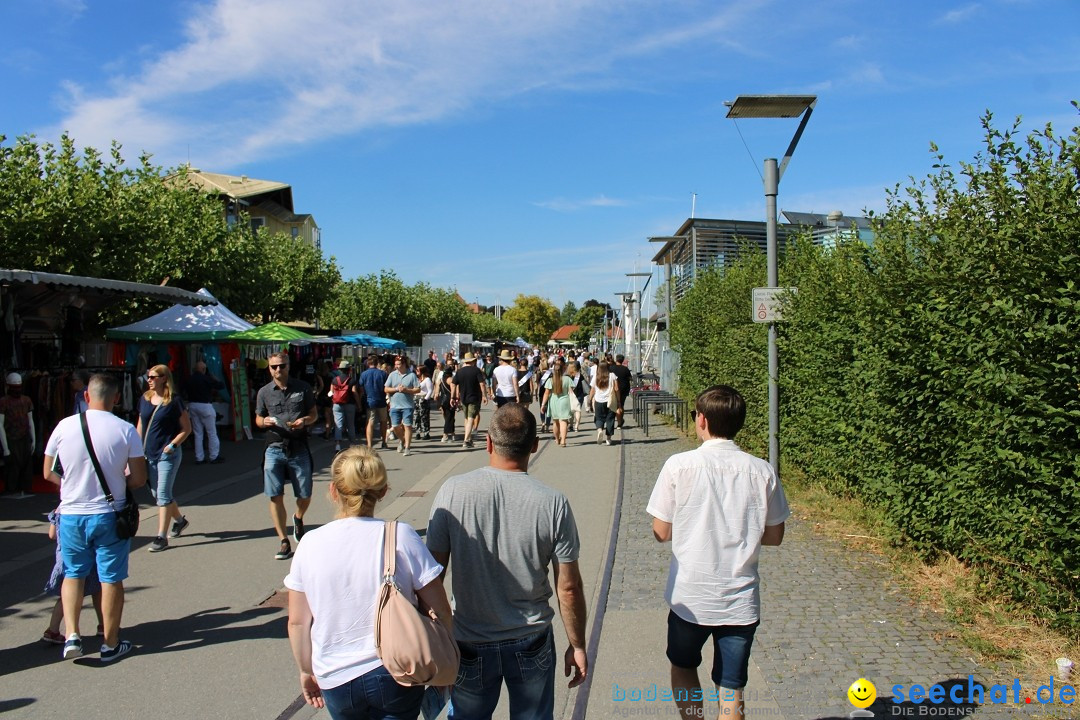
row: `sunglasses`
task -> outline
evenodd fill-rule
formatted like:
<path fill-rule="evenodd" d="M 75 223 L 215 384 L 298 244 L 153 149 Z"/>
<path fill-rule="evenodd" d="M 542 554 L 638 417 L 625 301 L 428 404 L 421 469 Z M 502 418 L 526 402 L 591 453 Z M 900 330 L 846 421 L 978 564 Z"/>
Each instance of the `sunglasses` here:
<path fill-rule="evenodd" d="M 164 376 L 156 375 L 148 375 L 147 378 L 149 380 L 155 380 L 163 377 Z"/>
<path fill-rule="evenodd" d="M 288 367 L 287 363 L 284 364 L 270 365 L 269 366 L 270 369 L 278 369 Z"/>

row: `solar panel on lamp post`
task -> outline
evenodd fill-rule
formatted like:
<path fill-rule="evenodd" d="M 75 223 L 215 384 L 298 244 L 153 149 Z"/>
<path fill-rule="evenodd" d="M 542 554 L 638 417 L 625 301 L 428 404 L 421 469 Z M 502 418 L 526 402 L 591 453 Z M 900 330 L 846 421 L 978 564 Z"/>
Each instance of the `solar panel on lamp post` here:
<path fill-rule="evenodd" d="M 733 101 L 724 102 L 729 109 L 727 117 L 732 119 L 751 118 L 796 118 L 801 116 L 801 121 L 779 165 L 775 158 L 766 158 L 764 162 L 764 192 L 766 201 L 767 239 L 767 283 L 770 289 L 778 287 L 777 206 L 778 185 L 816 105 L 817 95 L 740 95 Z M 768 329 L 769 461 L 779 478 L 779 408 L 777 339 L 775 322 L 769 322 Z"/>

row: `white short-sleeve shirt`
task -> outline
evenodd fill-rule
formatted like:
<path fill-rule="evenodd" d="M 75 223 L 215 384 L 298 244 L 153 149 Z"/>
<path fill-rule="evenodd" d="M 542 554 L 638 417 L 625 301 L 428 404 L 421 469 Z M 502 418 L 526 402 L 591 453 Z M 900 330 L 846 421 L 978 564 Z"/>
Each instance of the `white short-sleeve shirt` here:
<path fill-rule="evenodd" d="M 340 519 L 305 533 L 294 555 L 290 571 L 284 580 L 285 587 L 305 594 L 314 619 L 311 630 L 312 667 L 319 688 L 332 689 L 350 681 L 381 665 L 374 643 L 377 602 L 382 579 L 384 522 L 380 519 L 352 517 Z M 415 592 L 439 577 L 443 568 L 431 555 L 412 527 L 400 521 L 397 526 L 397 552 L 395 576 L 403 596 L 415 604 Z"/>
<path fill-rule="evenodd" d="M 133 425 L 107 411 L 90 409 L 85 413 L 94 450 L 114 501 L 112 507 L 107 501 L 86 446 L 79 415 L 73 415 L 60 420 L 46 444 L 45 454 L 59 460 L 64 472 L 60 487 L 60 514 L 80 515 L 103 514 L 123 508 L 126 504 L 126 469 L 129 459 L 144 456 L 142 443 Z"/>
<path fill-rule="evenodd" d="M 790 512 L 782 486 L 768 462 L 743 451 L 731 440 L 709 439 L 695 450 L 674 455 L 667 460 L 659 475 L 646 510 L 657 519 L 672 524 L 672 557 L 665 597 L 674 612 L 683 619 L 699 625 L 747 625 L 758 621 L 760 608 L 758 562 L 762 535 L 766 526 L 778 525 L 789 517 Z"/>

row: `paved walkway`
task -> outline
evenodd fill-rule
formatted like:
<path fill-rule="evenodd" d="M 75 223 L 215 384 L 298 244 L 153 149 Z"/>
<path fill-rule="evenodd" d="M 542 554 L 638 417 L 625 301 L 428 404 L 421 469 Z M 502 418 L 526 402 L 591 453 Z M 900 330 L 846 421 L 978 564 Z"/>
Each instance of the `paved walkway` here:
<path fill-rule="evenodd" d="M 123 635 L 137 643 L 137 652 L 105 669 L 92 655 L 74 662 L 61 660 L 58 648 L 38 642 L 53 601 L 38 595 L 53 561 L 41 516 L 52 502 L 47 498 L 0 502 L 0 712 L 11 718 L 153 718 L 165 716 L 304 720 L 329 717 L 297 703 L 296 673 L 287 643 L 281 583 L 288 564 L 271 559 L 276 548 L 258 471 L 261 443 L 225 444 L 229 462 L 219 466 L 184 466 L 179 482 L 180 502 L 193 527 L 166 552 L 150 555 L 143 536 L 133 551 Z M 876 683 L 880 699 L 871 709 L 879 717 L 919 716 L 923 706 L 887 702 L 893 685 L 983 678 L 988 674 L 939 640 L 946 630 L 936 618 L 922 614 L 892 588 L 888 574 L 873 555 L 851 551 L 818 537 L 797 520 L 791 520 L 783 546 L 762 550 L 763 622 L 755 643 L 746 705 L 751 714 L 789 720 L 846 717 L 853 708 L 846 700 L 846 688 L 861 675 Z M 545 439 L 531 469 L 542 480 L 568 493 L 581 529 L 583 545 L 581 564 L 589 605 L 592 671 L 588 688 L 569 691 L 558 682 L 557 715 L 563 718 L 652 716 L 677 717 L 673 704 L 648 699 L 667 685 L 668 667 L 664 652 L 666 606 L 663 597 L 670 547 L 654 542 L 645 506 L 660 466 L 668 456 L 691 446 L 665 426 L 653 426 L 650 439 L 631 427 L 624 446 L 598 447 L 584 427 L 564 450 Z M 386 452 L 392 492 L 377 511 L 423 529 L 434 492 L 445 478 L 487 463 L 483 450 L 420 442 L 410 458 Z M 332 444 L 312 440 L 318 472 L 309 527 L 331 520 L 324 470 L 332 455 Z M 981 717 L 1016 716 L 989 705 L 950 708 L 949 715 L 974 713 Z M 152 511 L 143 514 L 144 536 L 150 533 Z M 556 626 L 557 645 L 565 648 L 565 634 Z M 83 626 L 94 625 L 87 606 Z"/>

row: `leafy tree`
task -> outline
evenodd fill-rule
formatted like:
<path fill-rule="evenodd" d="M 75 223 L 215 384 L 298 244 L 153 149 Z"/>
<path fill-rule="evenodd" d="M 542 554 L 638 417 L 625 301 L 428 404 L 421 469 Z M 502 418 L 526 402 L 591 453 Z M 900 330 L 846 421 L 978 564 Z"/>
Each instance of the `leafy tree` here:
<path fill-rule="evenodd" d="M 574 319 L 577 315 L 578 309 L 573 301 L 567 301 L 562 308 L 560 315 L 560 321 L 561 325 L 568 325 L 574 323 Z"/>
<path fill-rule="evenodd" d="M 263 263 L 268 281 L 267 292 L 261 311 L 262 322 L 267 322 L 314 317 L 341 278 L 335 259 L 324 260 L 320 251 L 302 238 L 296 238 L 284 233 L 270 233 L 260 229 L 258 240 L 263 252 Z"/>
<path fill-rule="evenodd" d="M 524 339 L 535 344 L 543 344 L 547 342 L 552 334 L 559 326 L 559 311 L 550 301 L 535 295 L 521 295 L 517 296 L 512 307 L 504 313 L 505 320 L 521 325 L 524 329 Z"/>
<path fill-rule="evenodd" d="M 470 331 L 475 339 L 493 340 L 498 339 L 510 341 L 520 336 L 524 336 L 525 328 L 518 324 L 510 322 L 504 319 L 498 319 L 492 314 L 484 313 L 470 315 Z"/>
<path fill-rule="evenodd" d="M 38 142 L 31 136 L 19 137 L 12 146 L 0 135 L 0 266 L 158 284 L 167 279 L 171 285 L 194 291 L 204 286 L 236 313 L 252 318 L 291 319 L 308 316 L 337 276 L 335 261 L 324 261 L 316 249 L 256 236 L 247 224 L 226 225 L 220 200 L 182 183 L 183 169 L 167 174 L 144 153 L 134 167 L 126 165 L 116 142 L 105 155 L 89 147 L 78 153 L 74 140 L 65 132 L 56 145 Z M 105 316 L 112 323 L 128 322 L 160 309 L 160 303 L 132 299 Z M 295 257 L 278 262 L 283 247 Z"/>

